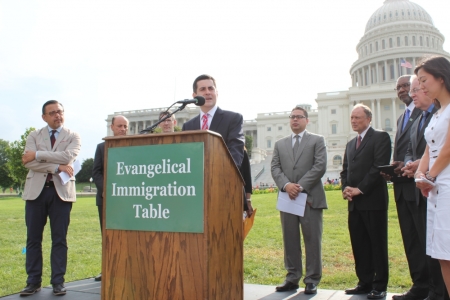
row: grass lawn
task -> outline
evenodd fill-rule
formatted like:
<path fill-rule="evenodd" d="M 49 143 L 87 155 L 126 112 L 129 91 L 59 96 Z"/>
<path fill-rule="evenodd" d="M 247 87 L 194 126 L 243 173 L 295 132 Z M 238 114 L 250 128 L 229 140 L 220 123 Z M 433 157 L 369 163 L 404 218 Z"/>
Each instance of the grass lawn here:
<path fill-rule="evenodd" d="M 284 280 L 285 272 L 283 265 L 283 252 L 279 214 L 275 208 L 276 194 L 262 194 L 252 196 L 254 207 L 259 208 L 253 229 L 246 238 L 244 245 L 244 282 L 249 283 L 275 285 L 280 283 Z M 323 263 L 323 277 L 319 288 L 332 289 L 341 289 L 354 286 L 357 282 L 347 226 L 347 202 L 341 199 L 339 191 L 328 191 L 327 196 L 329 208 L 324 214 Z M 101 239 L 98 220 L 97 210 L 94 197 L 81 197 L 73 206 L 68 236 L 69 256 L 67 273 L 65 278 L 68 282 L 95 276 L 101 271 Z M 24 202 L 18 198 L 0 198 L 0 223 L 2 227 L 0 231 L 0 297 L 20 291 L 26 285 L 25 256 L 22 251 L 26 241 L 26 229 L 24 219 Z M 389 292 L 399 292 L 407 290 L 411 283 L 398 224 L 394 200 L 390 202 L 389 219 L 389 246 L 390 268 Z M 45 228 L 43 248 L 44 262 L 43 285 L 49 285 L 50 271 L 49 265 L 50 245 L 49 224 Z M 393 199 L 392 189 L 389 196 Z"/>

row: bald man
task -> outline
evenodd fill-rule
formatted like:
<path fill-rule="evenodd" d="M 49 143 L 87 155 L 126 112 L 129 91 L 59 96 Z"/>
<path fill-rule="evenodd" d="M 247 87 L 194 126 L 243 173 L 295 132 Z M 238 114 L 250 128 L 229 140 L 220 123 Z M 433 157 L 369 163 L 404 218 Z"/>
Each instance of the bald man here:
<path fill-rule="evenodd" d="M 95 154 L 93 170 L 92 177 L 95 184 L 97 188 L 96 200 L 96 204 L 98 208 L 98 211 L 101 231 L 103 218 L 102 214 L 103 210 L 103 193 L 104 171 L 104 156 L 105 142 L 103 142 L 98 144 Z M 121 115 L 117 115 L 112 118 L 112 122 L 110 126 L 114 136 L 123 136 L 127 134 L 128 130 L 129 122 L 127 118 Z M 95 277 L 95 281 L 101 281 L 101 273 Z"/>

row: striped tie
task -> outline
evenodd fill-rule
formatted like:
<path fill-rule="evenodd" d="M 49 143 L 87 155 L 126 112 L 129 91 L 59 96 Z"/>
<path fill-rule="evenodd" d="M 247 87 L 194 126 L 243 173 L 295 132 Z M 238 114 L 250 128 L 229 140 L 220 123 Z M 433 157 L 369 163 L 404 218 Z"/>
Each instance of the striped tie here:
<path fill-rule="evenodd" d="M 204 130 L 208 130 L 208 114 L 204 114 L 202 117 L 202 128 L 200 129 Z"/>

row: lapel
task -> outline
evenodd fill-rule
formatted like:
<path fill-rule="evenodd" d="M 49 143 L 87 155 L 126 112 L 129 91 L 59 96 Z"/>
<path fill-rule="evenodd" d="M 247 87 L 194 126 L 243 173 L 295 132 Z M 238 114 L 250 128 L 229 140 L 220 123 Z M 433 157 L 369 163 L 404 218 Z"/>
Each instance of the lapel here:
<path fill-rule="evenodd" d="M 294 158 L 293 152 L 292 135 L 289 135 L 289 136 L 285 138 L 284 143 L 284 147 L 285 147 L 287 152 L 289 153 L 289 157 L 293 163 L 295 163 Z"/>
<path fill-rule="evenodd" d="M 50 151 L 52 150 L 51 146 L 50 135 L 48 130 L 48 126 L 46 126 L 42 128 L 40 132 L 41 138 L 44 142 L 47 150 Z"/>
<path fill-rule="evenodd" d="M 211 122 L 209 130 L 215 131 L 217 132 L 220 127 L 220 124 L 224 116 L 224 114 L 222 110 L 218 107 Z"/>
<path fill-rule="evenodd" d="M 64 127 L 63 127 L 58 135 L 57 140 L 56 138 L 54 146 L 52 150 L 57 148 L 57 147 L 63 139 L 65 139 L 67 135 L 67 132 Z"/>
<path fill-rule="evenodd" d="M 421 110 L 414 108 L 412 112 L 406 125 L 404 130 L 402 130 L 403 120 L 405 115 L 406 109 L 399 120 L 401 122 L 398 122 L 398 126 L 401 125 L 399 126 L 401 127 L 397 127 L 396 141 L 402 137 L 408 130 L 412 125 L 415 119 L 421 114 Z"/>
<path fill-rule="evenodd" d="M 199 130 L 201 129 L 200 122 L 200 114 L 198 115 L 192 119 L 193 124 L 192 125 L 192 129 L 186 129 L 189 130 Z"/>
<path fill-rule="evenodd" d="M 299 144 L 299 148 L 295 156 L 296 157 L 293 157 L 294 161 L 294 163 L 297 162 L 301 155 L 303 151 L 311 136 L 305 129 L 303 136 L 300 141 Z M 292 155 L 293 155 L 293 151 L 292 150 Z"/>
<path fill-rule="evenodd" d="M 358 137 L 358 135 L 355 137 L 354 142 L 353 149 L 355 149 L 354 155 L 351 157 L 353 158 L 358 154 L 361 152 L 368 142 L 370 138 L 373 134 L 374 130 L 371 126 L 366 133 L 358 149 L 356 149 L 356 141 Z"/>
<path fill-rule="evenodd" d="M 416 138 L 417 140 L 416 144 L 414 145 L 418 145 L 424 137 L 424 132 L 432 117 L 437 110 L 437 109 L 438 108 L 434 107 L 430 114 L 428 116 L 423 125 L 423 126 L 418 134 Z"/>

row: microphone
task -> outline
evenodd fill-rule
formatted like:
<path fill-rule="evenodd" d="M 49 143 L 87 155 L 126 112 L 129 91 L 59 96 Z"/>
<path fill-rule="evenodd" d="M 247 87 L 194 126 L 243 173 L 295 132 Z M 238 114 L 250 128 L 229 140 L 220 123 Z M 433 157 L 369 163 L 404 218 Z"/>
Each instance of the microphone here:
<path fill-rule="evenodd" d="M 186 104 L 184 105 L 193 103 L 197 106 L 203 106 L 205 103 L 205 98 L 201 96 L 197 96 L 193 99 L 187 99 L 178 101 L 175 103 Z"/>

